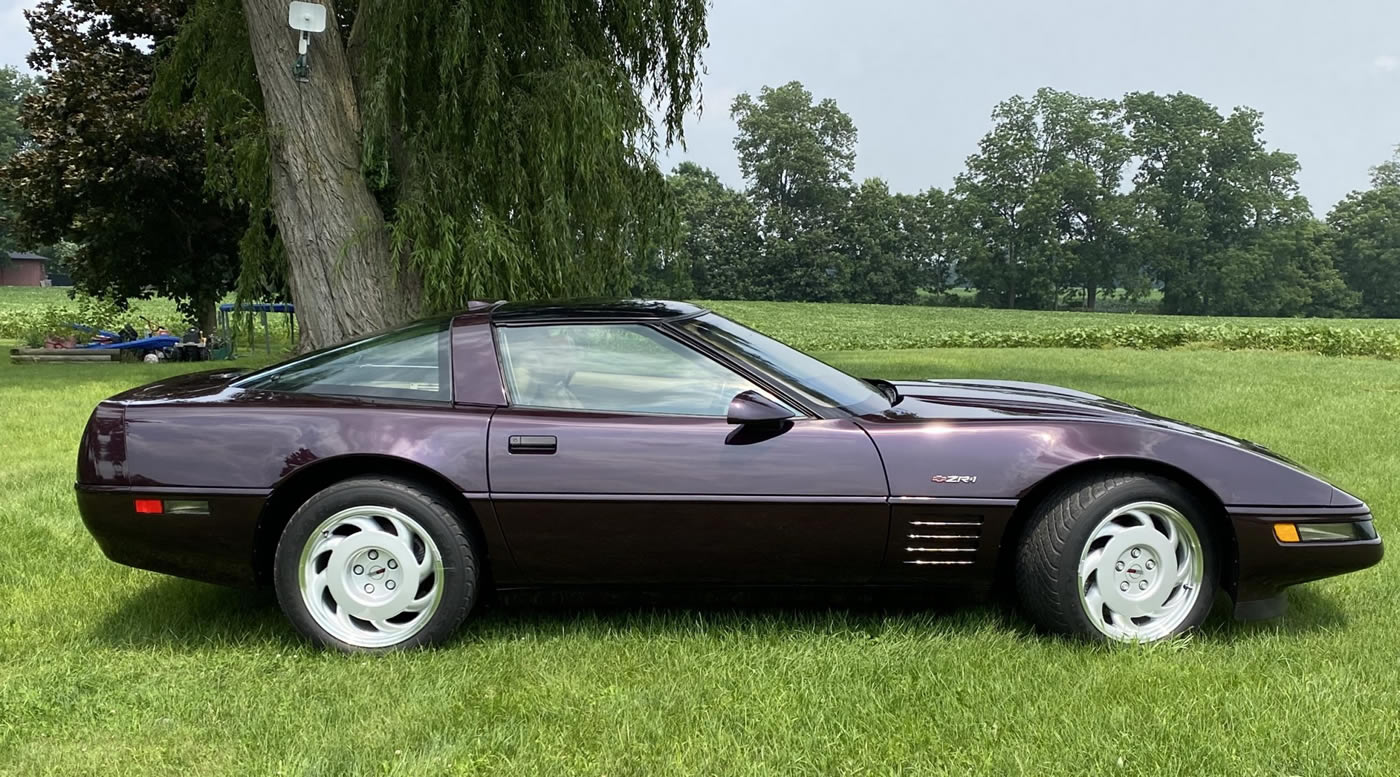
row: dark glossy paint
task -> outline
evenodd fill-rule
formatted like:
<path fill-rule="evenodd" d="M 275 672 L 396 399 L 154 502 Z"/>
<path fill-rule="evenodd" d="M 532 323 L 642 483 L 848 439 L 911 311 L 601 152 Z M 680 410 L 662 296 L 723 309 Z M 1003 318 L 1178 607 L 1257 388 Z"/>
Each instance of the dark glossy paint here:
<path fill-rule="evenodd" d="M 98 405 L 85 431 L 78 455 L 78 502 L 84 521 L 110 558 L 131 565 L 225 584 L 265 582 L 271 548 L 299 493 L 346 472 L 417 472 L 468 507 L 485 544 L 493 583 L 504 586 L 597 583 L 807 584 L 846 583 L 937 585 L 978 596 L 999 582 L 1029 504 L 1058 478 L 1092 467 L 1138 467 L 1172 476 L 1218 507 L 1217 526 L 1231 551 L 1225 583 L 1242 613 L 1270 613 L 1287 585 L 1370 566 L 1381 558 L 1381 540 L 1284 546 L 1271 533 L 1276 520 L 1360 520 L 1370 515 L 1362 502 L 1259 446 L 1070 389 L 1003 381 L 898 382 L 899 403 L 857 415 L 800 404 L 794 391 L 747 364 L 727 363 L 803 412 L 789 420 L 731 425 L 726 418 L 619 414 L 514 408 L 508 402 L 495 350 L 494 326 L 619 321 L 650 323 L 722 362 L 727 359 L 670 324 L 704 312 L 684 303 L 626 300 L 473 305 L 451 322 L 453 402 L 388 401 L 246 390 L 234 385 L 238 372 L 188 374 L 126 392 Z M 136 496 L 209 499 L 209 516 L 136 515 L 131 504 Z"/>
<path fill-rule="evenodd" d="M 454 384 L 454 403 L 495 407 L 508 405 L 502 376 L 498 363 L 489 315 L 483 312 L 461 315 L 454 320 L 452 332 L 452 372 Z"/>
<path fill-rule="evenodd" d="M 487 457 L 497 518 L 523 572 L 537 582 L 620 582 L 681 582 L 695 578 L 777 583 L 821 578 L 867 579 L 876 573 L 884 543 L 887 519 L 885 474 L 871 439 L 851 420 L 809 420 L 769 430 L 730 425 L 725 418 L 621 415 L 505 408 L 494 414 Z M 557 451 L 550 455 L 515 454 L 508 450 L 510 437 L 547 435 L 557 438 Z M 779 555 L 785 563 L 764 564 L 763 559 Z"/>
<path fill-rule="evenodd" d="M 558 321 L 572 321 L 663 320 L 687 317 L 706 312 L 703 308 L 688 303 L 659 300 L 631 299 L 585 299 L 581 300 L 553 300 L 526 302 L 506 302 L 491 308 L 491 319 L 498 324 L 535 323 Z"/>
<path fill-rule="evenodd" d="M 1258 447 L 1220 434 L 1154 416 L 1128 406 L 1046 386 L 973 384 L 959 381 L 896 382 L 905 399 L 883 414 L 862 416 L 858 422 L 872 435 L 884 456 L 892 494 L 899 496 L 1019 498 L 1049 475 L 1075 464 L 1093 460 L 1150 460 L 1194 476 L 1225 505 L 1309 505 L 1358 504 L 1354 498 Z M 976 482 L 932 482 L 932 474 L 975 475 Z"/>
<path fill-rule="evenodd" d="M 195 498 L 209 501 L 210 516 L 136 514 L 132 494 L 126 487 L 79 486 L 76 493 L 80 515 L 108 558 L 123 564 L 173 575 L 233 586 L 253 586 L 258 580 L 252 563 L 257 522 L 267 497 L 265 493 L 221 493 L 203 489 L 142 489 L 143 496 L 172 499 Z"/>

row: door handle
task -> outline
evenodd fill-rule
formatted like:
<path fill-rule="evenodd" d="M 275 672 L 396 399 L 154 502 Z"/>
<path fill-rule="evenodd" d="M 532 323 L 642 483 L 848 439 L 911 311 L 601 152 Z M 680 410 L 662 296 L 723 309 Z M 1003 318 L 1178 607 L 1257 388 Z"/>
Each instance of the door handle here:
<path fill-rule="evenodd" d="M 513 454 L 554 454 L 557 450 L 557 437 L 552 435 L 518 435 L 509 437 L 508 444 L 508 451 Z"/>

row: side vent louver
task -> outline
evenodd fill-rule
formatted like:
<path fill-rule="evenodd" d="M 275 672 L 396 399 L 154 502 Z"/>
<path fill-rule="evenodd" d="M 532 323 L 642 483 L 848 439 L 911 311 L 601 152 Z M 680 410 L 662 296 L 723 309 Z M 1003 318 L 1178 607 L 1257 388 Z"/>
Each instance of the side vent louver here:
<path fill-rule="evenodd" d="M 965 566 L 974 564 L 981 539 L 982 521 L 980 517 L 968 516 L 943 519 L 920 519 L 908 521 L 905 548 L 905 564 L 921 565 Z"/>

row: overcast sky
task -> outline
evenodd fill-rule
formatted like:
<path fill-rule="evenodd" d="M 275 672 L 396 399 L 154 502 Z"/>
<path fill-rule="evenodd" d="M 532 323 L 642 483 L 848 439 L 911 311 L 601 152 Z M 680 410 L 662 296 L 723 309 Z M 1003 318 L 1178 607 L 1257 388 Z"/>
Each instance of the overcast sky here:
<path fill-rule="evenodd" d="M 799 79 L 819 98 L 832 97 L 852 116 L 860 132 L 856 175 L 884 177 L 899 192 L 948 186 L 989 125 L 992 106 L 1012 94 L 1029 94 L 1042 85 L 1105 98 L 1134 90 L 1195 93 L 1223 109 L 1245 104 L 1263 111 L 1269 144 L 1297 155 L 1302 166 L 1300 181 L 1315 210 L 1323 213 L 1346 192 L 1366 185 L 1368 168 L 1386 159 L 1400 140 L 1400 3 L 1395 0 L 1098 0 L 1023 0 L 1019 2 L 925 0 L 715 0 L 710 20 L 703 114 L 688 122 L 688 150 L 669 153 L 666 167 L 685 157 L 712 168 L 731 184 L 740 184 L 727 106 L 736 94 Z M 0 0 L 0 63 L 21 65 L 30 43 L 20 9 L 30 3 Z"/>

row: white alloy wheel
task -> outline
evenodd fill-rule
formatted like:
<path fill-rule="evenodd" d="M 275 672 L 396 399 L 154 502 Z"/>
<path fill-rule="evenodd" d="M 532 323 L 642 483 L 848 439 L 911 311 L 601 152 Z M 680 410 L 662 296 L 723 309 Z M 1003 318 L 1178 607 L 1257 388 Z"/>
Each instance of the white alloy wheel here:
<path fill-rule="evenodd" d="M 1121 641 L 1148 642 L 1172 635 L 1192 613 L 1202 592 L 1205 563 L 1201 541 L 1194 526 L 1178 509 L 1157 501 L 1138 501 L 1113 509 L 1090 533 L 1078 562 L 1078 587 L 1080 602 L 1090 623 L 1108 638 Z"/>
<path fill-rule="evenodd" d="M 357 648 L 382 648 L 395 646 L 413 637 L 430 622 L 442 599 L 445 581 L 442 554 L 431 536 L 417 520 L 397 508 L 362 504 L 337 511 L 321 523 L 306 540 L 298 562 L 298 584 L 301 600 L 314 622 L 337 640 Z"/>

